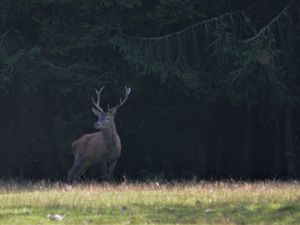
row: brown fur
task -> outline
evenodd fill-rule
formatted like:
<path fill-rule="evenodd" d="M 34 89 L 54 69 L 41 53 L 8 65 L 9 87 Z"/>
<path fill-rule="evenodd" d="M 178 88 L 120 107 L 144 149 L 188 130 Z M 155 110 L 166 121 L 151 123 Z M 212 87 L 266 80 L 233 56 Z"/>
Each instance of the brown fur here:
<path fill-rule="evenodd" d="M 114 168 L 121 153 L 121 145 L 119 137 L 113 119 L 111 125 L 111 126 L 98 132 L 87 134 L 84 135 L 77 140 L 72 143 L 72 147 L 74 158 L 74 162 L 73 166 L 69 171 L 68 179 L 70 182 L 76 179 L 85 172 L 89 165 L 96 163 L 101 163 L 101 172 L 104 179 L 111 179 L 113 175 Z"/>

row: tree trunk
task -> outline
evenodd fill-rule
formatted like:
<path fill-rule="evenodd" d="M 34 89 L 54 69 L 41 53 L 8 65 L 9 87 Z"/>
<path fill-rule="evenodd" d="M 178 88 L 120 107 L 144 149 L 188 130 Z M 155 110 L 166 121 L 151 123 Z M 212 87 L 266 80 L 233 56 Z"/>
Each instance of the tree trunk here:
<path fill-rule="evenodd" d="M 226 171 L 224 171 L 223 161 L 224 159 L 224 140 L 223 135 L 220 130 L 222 128 L 218 128 L 218 130 L 216 136 L 216 143 L 215 150 L 216 148 L 215 168 L 215 176 L 218 178 L 220 178 L 226 175 Z"/>
<path fill-rule="evenodd" d="M 282 159 L 284 155 L 283 154 L 282 135 L 281 128 L 282 130 L 282 124 L 278 124 L 275 128 L 275 131 L 273 143 L 273 151 L 274 149 L 273 156 L 273 170 L 272 172 L 275 177 L 279 177 L 282 176 L 283 172 L 283 161 Z"/>
<path fill-rule="evenodd" d="M 225 148 L 223 122 L 226 117 L 223 112 L 225 111 L 224 108 L 225 108 L 224 103 L 219 103 L 219 105 L 215 113 L 216 117 L 215 132 L 215 137 L 214 135 L 215 140 L 215 144 L 214 149 L 215 147 L 214 170 L 214 175 L 218 178 L 220 178 L 226 175 L 226 172 L 224 166 L 224 148 Z"/>
<path fill-rule="evenodd" d="M 252 112 L 247 110 L 246 114 L 244 131 L 243 132 L 242 152 L 241 153 L 241 176 L 244 177 L 249 178 L 253 176 L 253 161 L 254 139 L 254 116 Z"/>
<path fill-rule="evenodd" d="M 295 172 L 296 160 L 295 162 L 296 158 L 295 149 L 293 141 L 293 129 L 292 125 L 293 123 L 292 114 L 292 110 L 290 105 L 288 104 L 285 109 L 284 114 L 284 143 L 286 162 L 287 168 L 287 172 L 288 176 L 294 176 L 296 171 Z"/>
<path fill-rule="evenodd" d="M 198 149 L 197 154 L 197 159 L 198 163 L 197 170 L 197 176 L 201 178 L 206 178 L 208 174 L 208 162 L 209 140 L 210 120 L 210 113 L 209 106 L 204 106 L 200 111 L 200 113 L 199 117 L 201 126 L 200 127 L 198 139 L 199 140 L 197 145 Z"/>

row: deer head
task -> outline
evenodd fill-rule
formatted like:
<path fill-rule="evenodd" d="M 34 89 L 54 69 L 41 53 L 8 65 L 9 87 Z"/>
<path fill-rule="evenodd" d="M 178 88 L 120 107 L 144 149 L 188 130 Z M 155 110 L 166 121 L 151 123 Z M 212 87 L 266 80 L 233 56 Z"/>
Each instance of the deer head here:
<path fill-rule="evenodd" d="M 103 91 L 104 87 L 103 87 L 99 90 L 95 90 L 97 98 L 97 100 L 96 102 L 92 96 L 92 102 L 94 106 L 92 109 L 92 111 L 98 119 L 95 123 L 94 126 L 96 129 L 104 129 L 108 128 L 114 119 L 115 116 L 119 107 L 123 105 L 126 102 L 131 91 L 131 88 L 125 87 L 125 95 L 123 99 L 121 97 L 120 99 L 120 103 L 117 105 L 111 108 L 108 107 L 107 111 L 106 113 L 100 105 L 101 93 Z"/>

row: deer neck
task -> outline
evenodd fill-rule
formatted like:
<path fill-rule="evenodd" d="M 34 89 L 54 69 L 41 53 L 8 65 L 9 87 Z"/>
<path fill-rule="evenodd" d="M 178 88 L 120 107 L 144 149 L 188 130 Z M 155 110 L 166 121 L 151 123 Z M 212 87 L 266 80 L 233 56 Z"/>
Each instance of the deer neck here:
<path fill-rule="evenodd" d="M 117 145 L 118 137 L 118 135 L 115 123 L 112 119 L 111 125 L 108 128 L 104 129 L 101 131 L 104 137 L 107 141 L 110 146 L 114 146 Z"/>

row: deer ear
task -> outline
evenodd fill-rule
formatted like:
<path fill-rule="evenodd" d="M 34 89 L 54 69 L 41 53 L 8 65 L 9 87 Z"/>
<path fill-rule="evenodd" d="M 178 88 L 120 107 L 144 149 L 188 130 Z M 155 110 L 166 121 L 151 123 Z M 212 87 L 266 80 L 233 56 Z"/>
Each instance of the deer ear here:
<path fill-rule="evenodd" d="M 100 114 L 101 113 L 97 110 L 98 109 L 92 108 L 92 112 L 93 112 L 95 116 L 99 116 Z"/>

